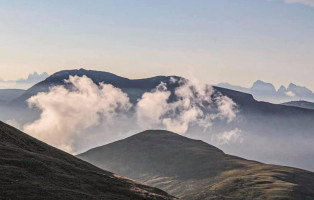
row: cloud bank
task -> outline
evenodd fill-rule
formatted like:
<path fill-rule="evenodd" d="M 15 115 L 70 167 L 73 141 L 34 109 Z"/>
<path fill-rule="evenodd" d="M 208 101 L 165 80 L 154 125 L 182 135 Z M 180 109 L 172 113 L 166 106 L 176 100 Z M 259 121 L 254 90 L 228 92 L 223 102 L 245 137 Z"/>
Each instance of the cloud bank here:
<path fill-rule="evenodd" d="M 177 99 L 171 103 L 169 99 L 171 93 L 168 91 L 165 83 L 161 83 L 156 89 L 151 92 L 144 93 L 142 97 L 138 102 L 136 108 L 137 118 L 138 124 L 144 128 L 163 128 L 181 134 L 185 134 L 190 126 L 197 126 L 205 129 L 211 126 L 213 121 L 218 118 L 222 120 L 227 119 L 228 122 L 232 121 L 236 116 L 236 105 L 229 97 L 221 96 L 213 97 L 214 91 L 212 87 L 208 85 L 196 84 L 190 81 L 184 81 L 180 87 L 176 88 L 174 92 Z"/>
<path fill-rule="evenodd" d="M 115 88 L 111 85 L 103 84 L 101 82 L 99 86 L 93 83 L 91 79 L 87 78 L 86 76 L 80 77 L 74 76 L 76 77 L 71 77 L 65 82 L 71 85 L 70 89 L 65 88 L 65 86 L 58 86 L 51 88 L 48 93 L 40 93 L 28 99 L 28 105 L 39 108 L 42 112 L 40 118 L 36 121 L 25 126 L 24 130 L 31 135 L 52 145 L 68 152 L 72 152 L 73 137 L 78 134 L 83 130 L 100 123 L 108 123 L 113 122 L 116 117 L 118 117 L 119 113 L 130 109 L 131 105 L 126 94 L 119 89 Z"/>
<path fill-rule="evenodd" d="M 171 92 L 166 83 L 161 82 L 156 88 L 149 92 L 144 93 L 135 106 L 131 104 L 127 95 L 123 91 L 108 84 L 101 83 L 97 85 L 91 79 L 87 77 L 70 76 L 69 80 L 65 80 L 65 86 L 57 86 L 50 88 L 50 91 L 45 93 L 39 93 L 27 100 L 30 107 L 35 107 L 41 111 L 40 118 L 32 123 L 28 124 L 24 126 L 24 131 L 35 137 L 48 143 L 56 147 L 71 153 L 77 153 L 77 141 L 89 141 L 95 145 L 101 139 L 101 144 L 105 143 L 104 135 L 117 139 L 121 139 L 127 136 L 133 131 L 137 131 L 145 129 L 164 129 L 181 134 L 185 134 L 191 127 L 199 127 L 205 131 L 217 120 L 229 123 L 235 119 L 237 110 L 236 105 L 230 98 L 217 94 L 211 86 L 190 81 L 172 79 L 169 84 L 179 83 L 180 86 L 175 89 Z M 231 140 L 236 136 L 225 136 L 221 140 Z"/>

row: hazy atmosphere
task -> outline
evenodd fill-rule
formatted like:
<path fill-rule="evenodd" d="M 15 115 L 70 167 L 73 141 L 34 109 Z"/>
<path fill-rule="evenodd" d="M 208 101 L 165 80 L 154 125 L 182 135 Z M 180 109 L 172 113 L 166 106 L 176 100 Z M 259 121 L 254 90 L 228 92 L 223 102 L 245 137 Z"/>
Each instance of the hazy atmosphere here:
<path fill-rule="evenodd" d="M 26 200 L 30 199 L 153 200 L 206 200 L 221 199 L 244 200 L 314 200 L 314 0 L 132 0 L 66 0 L 0 0 L 0 199 Z"/>

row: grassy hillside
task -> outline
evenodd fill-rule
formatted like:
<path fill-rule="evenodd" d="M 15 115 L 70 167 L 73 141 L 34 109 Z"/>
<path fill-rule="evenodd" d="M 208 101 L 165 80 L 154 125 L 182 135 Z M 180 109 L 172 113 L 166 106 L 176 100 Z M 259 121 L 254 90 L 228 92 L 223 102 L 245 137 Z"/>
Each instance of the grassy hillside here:
<path fill-rule="evenodd" d="M 73 156 L 52 147 L 29 136 L 1 122 L 0 124 L 0 199 L 71 199 L 75 200 L 80 199 L 111 199 L 120 200 L 130 199 L 134 200 L 141 199 L 164 200 L 173 198 L 161 190 L 140 184 L 127 179 L 107 171 L 102 170 Z"/>
<path fill-rule="evenodd" d="M 161 188 L 173 195 L 185 199 L 276 199 L 314 199 L 314 173 L 307 171 L 293 168 L 263 164 L 258 162 L 245 160 L 241 158 L 228 155 L 215 147 L 199 140 L 193 140 L 170 132 L 154 130 L 156 131 L 146 131 L 120 141 L 96 148 L 90 150 L 77 156 L 100 167 L 146 183 L 153 186 Z"/>

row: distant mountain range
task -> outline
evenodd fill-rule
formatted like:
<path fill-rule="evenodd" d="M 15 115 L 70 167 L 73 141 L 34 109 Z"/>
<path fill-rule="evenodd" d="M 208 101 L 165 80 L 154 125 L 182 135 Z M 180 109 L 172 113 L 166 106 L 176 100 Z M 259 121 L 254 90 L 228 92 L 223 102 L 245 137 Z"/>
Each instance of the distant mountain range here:
<path fill-rule="evenodd" d="M 44 72 L 40 74 L 39 74 L 36 72 L 33 73 L 28 75 L 29 76 L 25 79 L 26 78 L 21 78 L 17 80 L 6 80 L 8 81 L 2 80 L 0 77 L 0 89 L 27 89 L 37 83 L 49 77 L 48 73 Z"/>
<path fill-rule="evenodd" d="M 186 136 L 204 141 L 215 145 L 222 149 L 226 152 L 235 155 L 268 163 L 286 165 L 310 170 L 314 170 L 314 160 L 312 159 L 314 154 L 314 137 L 313 133 L 314 127 L 314 110 L 290 106 L 274 104 L 266 102 L 256 101 L 251 94 L 246 93 L 220 87 L 214 87 L 215 92 L 230 97 L 237 105 L 238 112 L 236 120 L 229 123 L 223 123 L 218 120 L 209 128 L 205 130 L 195 127 L 190 127 Z M 94 83 L 98 84 L 102 82 L 110 84 L 120 89 L 127 94 L 130 99 L 131 103 L 136 104 L 138 99 L 146 92 L 149 92 L 162 82 L 169 85 L 168 89 L 171 91 L 170 101 L 175 98 L 174 90 L 178 85 L 174 84 L 170 84 L 172 77 L 181 78 L 174 76 L 159 76 L 143 79 L 130 79 L 118 76 L 114 74 L 106 72 L 78 69 L 80 70 L 66 70 L 58 72 L 50 76 L 46 79 L 36 84 L 21 95 L 2 107 L 1 106 L 0 119 L 5 121 L 10 120 L 15 120 L 22 126 L 39 118 L 40 112 L 36 109 L 29 109 L 26 100 L 32 96 L 42 92 L 47 92 L 51 86 L 62 85 L 67 86 L 64 80 L 69 78 L 69 76 L 86 76 L 92 79 Z M 232 142 L 225 144 L 216 143 L 212 139 L 212 135 L 223 134 L 228 136 L 234 130 L 241 130 L 242 143 Z M 132 123 L 129 128 L 129 130 L 133 130 Z M 269 84 L 265 88 L 271 88 Z M 259 87 L 257 82 L 255 88 Z"/>
<path fill-rule="evenodd" d="M 45 199 L 49 200 L 56 199 L 67 199 L 71 200 L 84 199 L 97 200 L 101 199 L 116 200 L 170 200 L 174 198 L 163 191 L 139 183 L 110 172 L 102 170 L 75 157 L 50 146 L 12 127 L 0 122 L 0 151 L 1 155 L 0 162 L 0 199 L 13 199 L 17 200 L 32 199 Z"/>
<path fill-rule="evenodd" d="M 77 156 L 101 168 L 109 170 L 162 189 L 184 200 L 223 199 L 232 199 L 237 200 L 248 199 L 314 199 L 314 173 L 308 171 L 292 168 L 272 165 L 268 165 L 225 154 L 223 151 L 200 140 L 193 140 L 168 131 L 148 130 L 119 141 L 92 149 Z"/>
<path fill-rule="evenodd" d="M 310 101 L 314 101 L 314 94 L 311 90 L 307 88 L 302 86 L 298 86 L 292 83 L 290 83 L 288 87 L 282 86 L 277 90 L 275 88 L 273 84 L 264 82 L 259 80 L 255 82 L 251 88 L 247 88 L 239 86 L 235 86 L 228 83 L 221 83 L 217 85 L 217 86 L 243 92 L 252 94 L 255 98 L 259 100 L 277 103 L 282 103 L 288 101 L 294 101 L 301 100 Z"/>

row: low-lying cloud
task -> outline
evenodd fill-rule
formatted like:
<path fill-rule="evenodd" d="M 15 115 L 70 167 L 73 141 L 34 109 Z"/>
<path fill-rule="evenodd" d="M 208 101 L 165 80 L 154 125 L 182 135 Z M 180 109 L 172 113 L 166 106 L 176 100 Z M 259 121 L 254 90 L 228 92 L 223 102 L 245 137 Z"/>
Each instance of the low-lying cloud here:
<path fill-rule="evenodd" d="M 226 131 L 222 133 L 215 135 L 212 136 L 211 140 L 216 143 L 222 145 L 233 143 L 242 143 L 243 141 L 242 131 L 240 129 L 236 128 L 230 131 Z"/>
<path fill-rule="evenodd" d="M 156 88 L 149 92 L 144 93 L 135 106 L 131 104 L 128 96 L 123 91 L 108 84 L 99 83 L 99 85 L 95 84 L 90 78 L 86 77 L 70 76 L 69 80 L 65 80 L 66 85 L 52 87 L 49 92 L 43 93 L 39 93 L 28 100 L 29 106 L 38 108 L 41 112 L 40 118 L 32 123 L 28 124 L 24 126 L 24 131 L 35 137 L 67 152 L 74 153 L 78 150 L 76 146 L 77 140 L 90 140 L 91 137 L 96 142 L 105 138 L 101 136 L 106 134 L 110 137 L 118 136 L 120 140 L 127 135 L 118 135 L 126 132 L 130 133 L 134 130 L 153 129 L 166 129 L 180 134 L 184 134 L 188 131 L 190 127 L 198 127 L 206 131 L 207 128 L 211 127 L 216 120 L 230 122 L 236 118 L 237 108 L 235 103 L 229 98 L 220 94 L 215 93 L 213 87 L 195 82 L 184 80 L 177 80 L 172 78 L 169 84 L 161 82 Z M 234 134 L 230 136 L 225 134 L 220 140 L 232 141 L 236 137 Z M 168 87 L 177 83 L 181 85 L 171 92 Z"/>
<path fill-rule="evenodd" d="M 113 122 L 120 112 L 126 111 L 130 109 L 131 105 L 126 94 L 119 89 L 107 84 L 100 83 L 100 86 L 94 84 L 92 80 L 85 76 L 81 77 L 74 76 L 69 78 L 66 83 L 71 85 L 69 89 L 64 86 L 60 86 L 52 87 L 48 93 L 40 93 L 27 100 L 30 106 L 39 108 L 41 111 L 40 119 L 32 123 L 25 126 L 24 130 L 31 135 L 50 144 L 68 152 L 72 152 L 73 136 L 81 133 L 82 130 L 101 123 L 109 123 Z"/>
<path fill-rule="evenodd" d="M 292 97 L 297 96 L 291 91 L 289 91 L 285 93 L 287 96 Z"/>
<path fill-rule="evenodd" d="M 190 81 L 177 80 L 181 82 L 181 86 L 175 89 L 174 93 L 177 99 L 171 102 L 169 98 L 171 94 L 164 82 L 158 85 L 156 89 L 151 92 L 144 93 L 142 97 L 138 102 L 136 108 L 137 118 L 138 124 L 144 128 L 163 128 L 181 134 L 185 134 L 190 126 L 197 126 L 206 129 L 212 125 L 212 121 L 218 118 L 222 120 L 227 119 L 228 122 L 232 121 L 236 115 L 236 105 L 230 98 L 223 96 L 211 97 L 214 95 L 214 91 L 212 87 L 208 85 L 194 84 Z"/>

